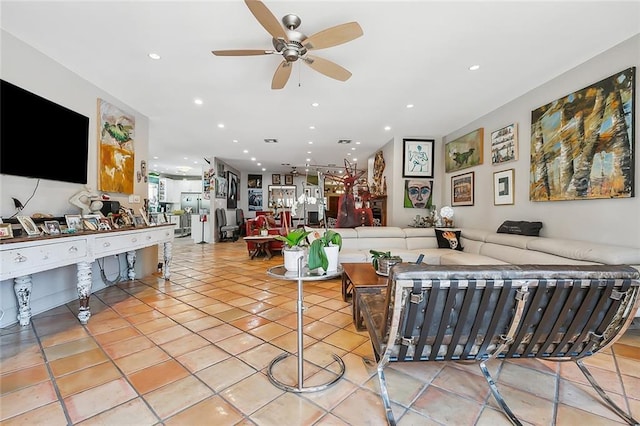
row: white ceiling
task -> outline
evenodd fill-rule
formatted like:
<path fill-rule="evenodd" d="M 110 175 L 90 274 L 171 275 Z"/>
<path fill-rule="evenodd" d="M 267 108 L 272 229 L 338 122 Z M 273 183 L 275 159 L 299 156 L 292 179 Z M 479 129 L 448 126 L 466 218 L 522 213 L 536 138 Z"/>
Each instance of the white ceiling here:
<path fill-rule="evenodd" d="M 150 168 L 176 175 L 178 166 L 189 166 L 199 175 L 203 157 L 218 156 L 242 171 L 260 172 L 252 157 L 270 172 L 291 170 L 280 163 L 303 166 L 309 157 L 312 164 L 342 163 L 345 158 L 357 158 L 360 164 L 394 136 L 444 136 L 620 42 L 640 32 L 640 2 L 586 1 L 309 1 L 268 1 L 264 2 L 278 19 L 290 12 L 302 17 L 301 31 L 309 36 L 323 29 L 349 21 L 358 21 L 365 35 L 349 43 L 313 53 L 335 62 L 354 73 L 348 82 L 333 81 L 297 61 L 287 87 L 278 91 L 270 90 L 271 78 L 281 60 L 280 56 L 215 57 L 209 51 L 221 49 L 272 49 L 271 38 L 241 1 L 1 1 L 1 27 L 145 115 L 150 119 Z M 263 138 L 278 138 L 278 145 L 264 144 Z M 156 51 L 163 59 L 154 61 L 146 55 Z M 353 139 L 351 145 L 337 145 L 338 139 Z M 473 63 L 482 66 L 478 71 L 468 71 Z M 202 98 L 204 105 L 196 106 L 193 99 Z"/>

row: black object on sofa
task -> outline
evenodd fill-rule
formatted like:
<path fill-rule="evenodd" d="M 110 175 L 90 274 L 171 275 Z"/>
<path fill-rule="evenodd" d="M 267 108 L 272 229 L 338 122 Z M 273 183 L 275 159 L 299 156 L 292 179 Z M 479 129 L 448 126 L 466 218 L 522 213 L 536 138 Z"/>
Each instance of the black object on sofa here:
<path fill-rule="evenodd" d="M 634 425 L 639 423 L 614 403 L 597 383 L 581 360 L 611 345 L 626 329 L 632 320 L 639 303 L 640 273 L 629 266 L 527 265 L 470 266 L 464 265 L 418 265 L 405 263 L 393 266 L 390 274 L 388 288 L 380 293 L 359 295 L 359 305 L 370 335 L 377 363 L 377 371 L 388 423 L 395 425 L 383 369 L 390 362 L 455 361 L 477 361 L 493 395 L 510 421 L 517 426 L 521 424 L 502 397 L 485 363 L 493 358 L 543 358 L 556 361 L 574 361 L 607 405 L 628 423 Z"/>

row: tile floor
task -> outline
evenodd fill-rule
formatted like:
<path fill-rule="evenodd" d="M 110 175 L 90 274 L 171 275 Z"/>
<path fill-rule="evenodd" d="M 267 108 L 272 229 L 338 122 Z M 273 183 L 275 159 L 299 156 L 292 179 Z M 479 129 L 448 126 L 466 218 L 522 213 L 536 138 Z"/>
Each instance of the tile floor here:
<path fill-rule="evenodd" d="M 282 351 L 296 351 L 296 283 L 267 277 L 266 268 L 281 263 L 281 256 L 250 261 L 243 242 L 197 245 L 189 239 L 176 239 L 171 283 L 152 276 L 97 291 L 91 298 L 92 317 L 85 327 L 76 320 L 77 302 L 34 316 L 31 326 L 2 328 L 0 336 L 0 422 L 4 425 L 33 424 L 176 425 L 384 425 L 385 420 L 374 370 L 364 365 L 360 358 L 372 355 L 367 332 L 357 332 L 351 323 L 351 306 L 341 300 L 339 279 L 305 284 L 305 357 L 317 364 L 325 364 L 329 351 L 340 355 L 346 364 L 346 375 L 329 390 L 299 395 L 282 391 L 271 384 L 265 373 L 268 363 Z M 476 365 L 449 363 L 396 364 L 386 369 L 390 394 L 399 425 L 509 425 L 497 407 Z M 508 403 L 525 424 L 546 425 L 595 425 L 622 424 L 621 419 L 603 406 L 574 364 L 533 361 L 518 362 L 493 362 L 489 364 Z M 640 419 L 640 330 L 629 330 L 610 351 L 585 360 L 592 372 L 616 402 Z M 295 359 L 289 357 L 275 372 L 294 381 Z M 306 365 L 307 385 L 327 377 L 317 366 Z"/>

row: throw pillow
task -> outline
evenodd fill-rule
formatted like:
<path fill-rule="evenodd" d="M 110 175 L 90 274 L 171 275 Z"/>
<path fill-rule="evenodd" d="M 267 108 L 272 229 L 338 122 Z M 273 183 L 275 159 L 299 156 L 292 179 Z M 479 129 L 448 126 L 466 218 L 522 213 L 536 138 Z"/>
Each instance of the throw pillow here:
<path fill-rule="evenodd" d="M 439 248 L 446 248 L 460 251 L 464 250 L 460 242 L 460 237 L 461 231 L 455 231 L 439 229 L 435 229 L 436 236 Z"/>
<path fill-rule="evenodd" d="M 543 226 L 542 222 L 516 221 L 511 221 L 507 220 L 502 223 L 498 229 L 496 233 L 502 233 L 522 235 L 531 236 L 539 236 L 540 230 Z"/>

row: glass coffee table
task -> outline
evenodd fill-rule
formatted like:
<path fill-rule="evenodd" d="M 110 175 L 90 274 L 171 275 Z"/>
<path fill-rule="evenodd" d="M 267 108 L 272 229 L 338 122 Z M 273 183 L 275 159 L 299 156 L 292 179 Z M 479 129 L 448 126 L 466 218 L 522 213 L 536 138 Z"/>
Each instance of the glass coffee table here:
<path fill-rule="evenodd" d="M 321 366 L 322 369 L 335 375 L 329 381 L 319 385 L 306 387 L 304 385 L 304 376 L 303 365 L 304 361 L 303 350 L 303 311 L 305 308 L 303 305 L 303 283 L 306 281 L 316 281 L 325 280 L 338 277 L 342 275 L 343 271 L 340 265 L 336 271 L 328 271 L 324 274 L 313 272 L 302 266 L 302 258 L 299 259 L 299 271 L 294 272 L 288 271 L 281 265 L 267 269 L 267 274 L 272 277 L 285 280 L 293 280 L 297 281 L 298 292 L 297 307 L 297 385 L 293 385 L 285 383 L 279 380 L 274 376 L 273 371 L 274 366 L 283 360 L 290 356 L 296 356 L 293 354 L 285 352 L 272 360 L 268 367 L 267 372 L 269 379 L 275 386 L 286 391 L 295 392 L 299 393 L 321 391 L 336 383 L 344 375 L 345 369 L 345 365 L 341 358 L 335 354 L 331 354 L 333 358 L 338 365 L 338 373 Z"/>

